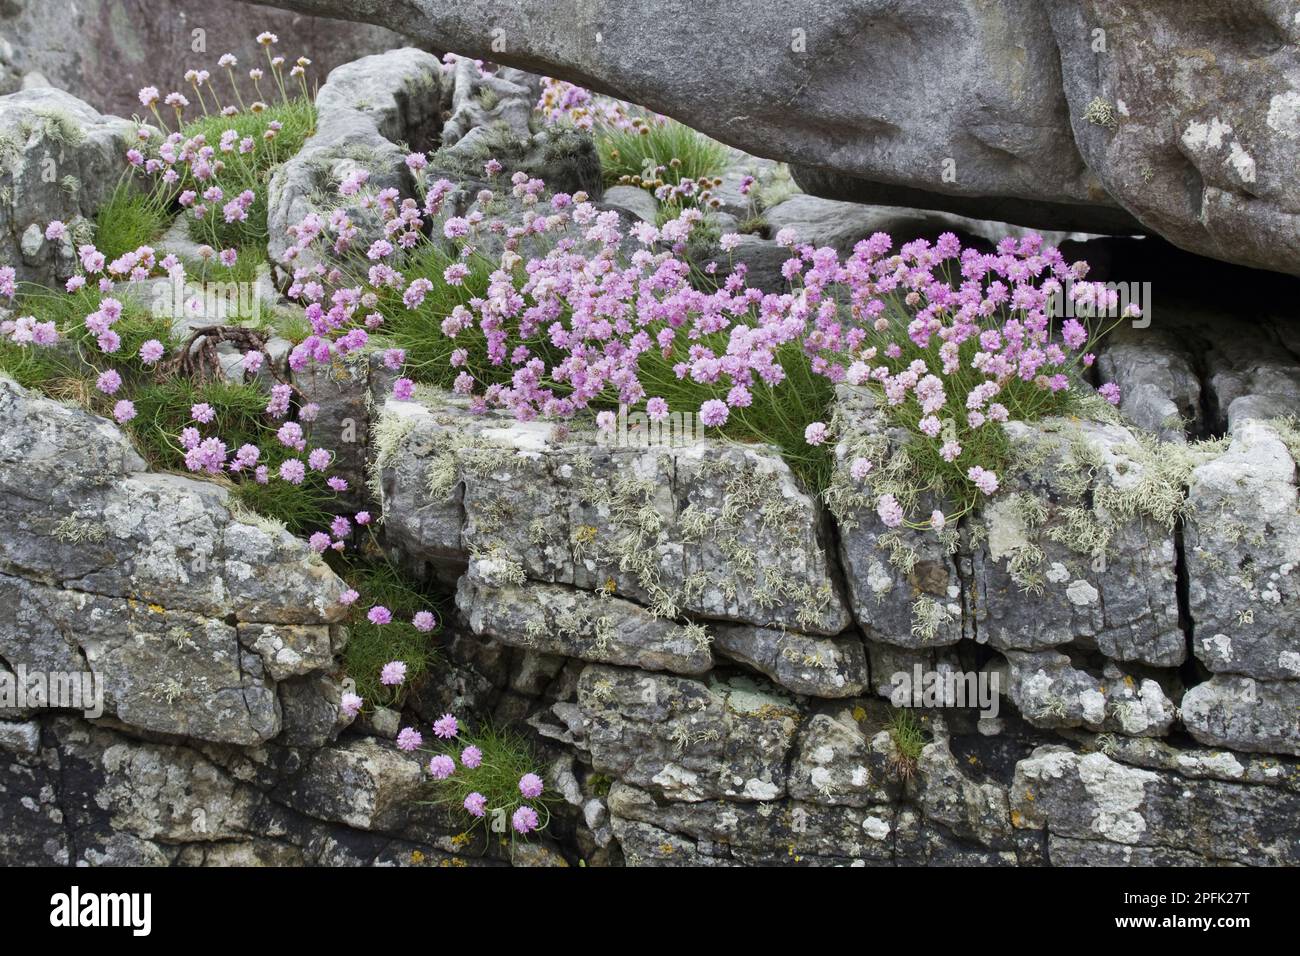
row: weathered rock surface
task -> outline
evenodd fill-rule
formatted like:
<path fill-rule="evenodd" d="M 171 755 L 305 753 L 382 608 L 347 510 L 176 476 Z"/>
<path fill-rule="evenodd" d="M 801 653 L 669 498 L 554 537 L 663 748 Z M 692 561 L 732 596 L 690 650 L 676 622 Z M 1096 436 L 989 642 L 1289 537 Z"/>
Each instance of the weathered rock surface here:
<path fill-rule="evenodd" d="M 588 437 L 557 438 L 548 423 L 520 423 L 502 415 L 470 416 L 461 402 L 435 395 L 428 406 L 390 401 L 375 432 L 381 447 L 377 462 L 390 542 L 411 558 L 431 561 L 463 559 L 472 551 L 514 564 L 527 580 L 609 592 L 667 613 L 788 628 L 811 634 L 835 635 L 848 623 L 824 546 L 821 510 L 774 451 L 760 447 L 720 447 L 702 441 L 679 447 L 620 447 L 600 444 Z"/>
<path fill-rule="evenodd" d="M 279 50 L 291 62 L 303 53 L 313 61 L 309 77 L 322 77 L 336 66 L 361 56 L 403 46 L 403 38 L 382 27 L 316 18 L 230 0 L 100 0 L 87 4 L 55 4 L 37 0 L 6 0 L 0 7 L 0 29 L 8 38 L 20 40 L 2 60 L 18 74 L 42 74 L 49 83 L 91 103 L 96 109 L 127 117 L 142 111 L 136 92 L 147 85 L 179 89 L 184 71 L 207 69 L 218 79 L 217 58 L 229 51 L 246 67 L 265 64 L 265 54 L 255 38 L 264 30 L 280 36 Z"/>
<path fill-rule="evenodd" d="M 100 113 L 74 96 L 52 88 L 34 88 L 0 97 L 0 178 L 4 179 L 6 198 L 0 205 L 0 265 L 12 265 L 20 279 L 50 285 L 76 272 L 75 236 L 89 237 L 97 208 L 110 196 L 127 164 L 125 153 L 135 142 L 135 123 Z M 69 232 L 61 239 L 45 239 L 46 226 L 55 219 L 64 222 Z"/>
<path fill-rule="evenodd" d="M 1063 748 L 1043 747 L 1018 765 L 1011 791 L 1012 820 L 1018 828 L 1046 829 L 1050 838 L 1105 843 L 1100 856 L 1117 862 L 1147 864 L 1179 860 L 1183 853 L 1206 862 L 1264 862 L 1294 866 L 1300 852 L 1289 817 L 1295 812 L 1296 795 L 1213 780 L 1191 782 L 1168 774 L 1125 766 L 1100 753 L 1081 755 Z M 1062 863 L 1087 863 L 1081 846 L 1067 844 Z"/>
<path fill-rule="evenodd" d="M 1194 628 L 1193 651 L 1211 672 L 1240 674 L 1267 680 L 1300 680 L 1300 648 L 1297 644 L 1296 608 L 1300 605 L 1300 518 L 1297 512 L 1296 462 L 1276 423 L 1246 418 L 1233 426 L 1228 451 L 1193 470 L 1188 497 L 1190 508 L 1185 530 L 1185 555 L 1189 580 L 1188 601 Z"/>
<path fill-rule="evenodd" d="M 0 377 L 0 518 L 9 528 L 0 545 L 0 659 L 36 670 L 94 673 L 104 689 L 106 712 L 135 727 L 215 741 L 255 744 L 277 735 L 282 725 L 275 681 L 329 666 L 342 637 L 334 632 L 345 610 L 336 602 L 344 584 L 299 541 L 280 528 L 233 512 L 225 491 L 214 484 L 173 475 L 149 473 L 125 437 L 107 421 L 41 398 Z"/>

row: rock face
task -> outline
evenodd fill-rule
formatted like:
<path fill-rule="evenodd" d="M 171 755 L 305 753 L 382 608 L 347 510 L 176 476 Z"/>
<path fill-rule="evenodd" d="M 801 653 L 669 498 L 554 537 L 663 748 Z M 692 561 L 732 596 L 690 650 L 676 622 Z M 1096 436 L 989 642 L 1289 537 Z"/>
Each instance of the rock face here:
<path fill-rule="evenodd" d="M 135 125 L 128 120 L 102 115 L 77 98 L 54 88 L 37 88 L 0 96 L 0 177 L 7 198 L 0 205 L 0 261 L 14 266 L 19 279 L 51 285 L 76 271 L 75 237 L 88 238 L 98 206 L 110 196 L 127 165 L 125 153 L 135 142 Z M 55 219 L 64 222 L 69 232 L 61 239 L 45 239 L 46 226 Z"/>
<path fill-rule="evenodd" d="M 102 111 L 128 117 L 142 110 L 136 93 L 147 85 L 179 89 L 186 69 L 208 69 L 217 78 L 216 59 L 228 51 L 249 67 L 266 61 L 255 37 L 264 30 L 280 35 L 282 51 L 291 62 L 305 52 L 313 61 L 312 76 L 322 78 L 335 66 L 361 56 L 403 46 L 403 39 L 385 28 L 304 16 L 230 0 L 95 0 L 71 5 L 46 3 L 41 0 L 6 0 L 0 7 L 0 34 L 18 41 L 3 60 L 16 75 L 37 73 L 53 85 L 85 100 Z"/>
<path fill-rule="evenodd" d="M 126 439 L 109 423 L 28 393 L 7 379 L 0 379 L 0 514 L 8 529 L 0 549 L 0 657 L 12 668 L 65 673 L 92 672 L 103 691 L 103 711 L 134 727 L 217 742 L 255 744 L 276 736 L 283 727 L 276 682 L 329 667 L 344 637 L 336 626 L 344 609 L 336 603 L 344 585 L 298 541 L 281 528 L 238 515 L 218 486 L 175 476 L 149 473 Z"/>
<path fill-rule="evenodd" d="M 670 4 L 653 11 L 601 7 L 598 42 L 570 25 L 591 19 L 579 3 L 522 3 L 486 19 L 477 8 L 417 0 L 398 9 L 333 0 L 280 0 L 280 6 L 320 15 L 386 22 L 410 36 L 435 38 L 464 53 L 579 82 L 660 111 L 737 147 L 797 164 L 796 178 L 811 193 L 861 202 L 943 209 L 963 215 L 1046 228 L 1158 233 L 1184 249 L 1242 264 L 1297 274 L 1296 220 L 1300 207 L 1293 171 L 1297 132 L 1295 12 L 1281 0 L 1202 3 L 1192 17 L 1177 0 L 1146 4 L 1140 11 L 1118 0 L 1023 0 L 995 5 L 969 0 L 946 5 L 805 2 L 768 10 L 679 12 Z M 725 75 L 698 66 L 715 61 L 718 48 L 730 49 Z M 643 55 L 646 49 L 672 50 L 671 66 Z M 1231 102 L 1231 116 L 1214 109 Z"/>

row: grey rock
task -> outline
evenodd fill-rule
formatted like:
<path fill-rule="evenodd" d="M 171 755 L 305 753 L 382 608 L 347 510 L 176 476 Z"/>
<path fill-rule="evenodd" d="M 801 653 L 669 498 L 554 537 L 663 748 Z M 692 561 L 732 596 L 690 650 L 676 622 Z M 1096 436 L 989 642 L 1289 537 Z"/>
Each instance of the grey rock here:
<path fill-rule="evenodd" d="M 319 751 L 301 777 L 286 787 L 284 796 L 292 806 L 318 819 L 339 822 L 361 830 L 389 830 L 400 827 L 422 787 L 428 786 L 418 755 L 406 754 L 369 736 L 342 741 L 336 746 Z"/>
<path fill-rule="evenodd" d="M 291 263 L 284 260 L 295 241 L 288 231 L 312 213 L 327 217 L 331 210 L 319 205 L 321 194 L 332 194 L 338 182 L 354 171 L 364 169 L 371 175 L 366 188 L 375 191 L 391 187 L 411 196 L 414 184 L 404 161 L 407 151 L 396 144 L 403 141 L 411 150 L 425 150 L 435 143 L 441 123 L 440 106 L 443 73 L 437 57 L 420 50 L 408 48 L 357 59 L 333 70 L 315 97 L 318 114 L 317 128 L 298 154 L 276 169 L 268 185 L 268 251 L 272 260 L 287 266 L 307 264 L 308 258 L 295 257 Z M 353 244 L 363 249 L 380 234 L 381 222 L 375 210 L 364 210 L 355 202 L 346 207 L 350 218 L 360 231 Z"/>
<path fill-rule="evenodd" d="M 122 433 L 105 420 L 42 398 L 0 377 L 0 512 L 10 530 L 0 546 L 0 655 L 12 666 L 80 673 L 90 669 L 103 685 L 107 712 L 141 728 L 215 741 L 256 744 L 275 736 L 282 728 L 275 681 L 329 667 L 344 638 L 334 627 L 346 611 L 336 602 L 345 585 L 285 529 L 232 510 L 226 491 L 209 482 L 149 472 Z"/>
<path fill-rule="evenodd" d="M 413 559 L 447 563 L 464 562 L 469 549 L 521 567 L 526 580 L 611 592 L 670 616 L 680 613 L 828 635 L 838 634 L 848 622 L 824 546 L 823 516 L 817 499 L 805 491 L 776 452 L 761 446 L 732 447 L 701 441 L 687 446 L 625 447 L 600 444 L 581 434 L 565 440 L 544 422 L 521 423 L 499 413 L 471 416 L 461 402 L 434 396 L 427 405 L 389 401 L 376 427 L 375 471 L 379 476 L 390 543 Z"/>
<path fill-rule="evenodd" d="M 1176 709 L 1158 682 L 1151 678 L 1136 678 L 1110 663 L 1100 678 L 1074 667 L 1067 655 L 1054 651 L 1032 653 L 1006 651 L 1009 665 L 1007 694 L 1029 723 L 1044 728 L 1083 726 L 1095 731 L 1110 731 L 1136 736 L 1165 736 L 1176 720 Z"/>
<path fill-rule="evenodd" d="M 579 659 L 688 674 L 703 674 L 712 668 L 713 660 L 706 641 L 694 637 L 686 628 L 657 617 L 637 605 L 614 597 L 604 597 L 565 586 L 501 581 L 501 564 L 489 558 L 473 560 L 457 591 L 457 605 L 476 635 L 496 638 L 508 644 Z"/>
<path fill-rule="evenodd" d="M 809 803 L 863 807 L 894 802 L 902 795 L 902 784 L 891 764 L 896 751 L 888 731 L 871 731 L 865 718 L 860 720 L 851 706 L 837 704 L 827 706 L 807 718 L 800 730 L 789 778 L 789 795 L 794 799 Z M 877 718 L 881 706 L 875 704 Z"/>
<path fill-rule="evenodd" d="M 1137 329 L 1122 324 L 1107 337 L 1098 363 L 1102 379 L 1119 384 L 1121 391 L 1120 409 L 1131 422 L 1167 441 L 1185 441 L 1187 433 L 1199 434 L 1205 426 L 1201 408 L 1201 388 L 1190 350 L 1176 334 L 1153 329 Z"/>
<path fill-rule="evenodd" d="M 1227 451 L 1194 469 L 1190 482 L 1184 547 L 1188 578 L 1188 604 L 1194 627 L 1193 649 L 1198 659 L 1212 672 L 1241 674 L 1263 679 L 1300 679 L 1300 648 L 1296 644 L 1295 612 L 1300 603 L 1300 518 L 1297 514 L 1296 464 L 1275 423 L 1245 418 L 1234 426 Z"/>
<path fill-rule="evenodd" d="M 669 799 L 690 802 L 728 798 L 740 801 L 772 801 L 786 793 L 787 757 L 800 724 L 801 713 L 796 703 L 767 685 L 741 678 L 707 683 L 693 679 L 590 664 L 583 672 L 577 694 L 593 768 L 634 786 L 651 789 Z"/>
<path fill-rule="evenodd" d="M 610 790 L 609 805 L 613 829 L 622 844 L 629 865 L 640 866 L 818 864 L 828 865 L 888 860 L 892 851 L 894 807 L 887 805 L 866 808 L 806 804 L 788 800 L 777 806 L 711 801 L 687 805 L 657 802 L 649 792 L 618 783 Z"/>
<path fill-rule="evenodd" d="M 635 186 L 617 185 L 604 190 L 602 201 L 603 205 L 625 210 L 639 220 L 655 223 L 659 205 L 651 192 Z"/>
<path fill-rule="evenodd" d="M 133 122 L 101 114 L 71 94 L 48 87 L 28 89 L 0 97 L 0 165 L 6 178 L 7 199 L 0 208 L 0 264 L 13 266 L 19 279 L 51 286 L 78 271 L 72 236 L 88 236 L 98 207 L 109 197 L 126 167 L 125 151 L 136 142 Z M 66 223 L 70 234 L 58 241 L 45 241 L 44 229 L 54 219 Z"/>
<path fill-rule="evenodd" d="M 861 693 L 868 683 L 867 657 L 861 640 L 851 634 L 833 638 L 808 636 L 795 632 L 747 626 L 716 628 L 713 644 L 715 650 L 762 673 L 777 684 L 795 693 L 824 698 L 850 697 Z"/>
<path fill-rule="evenodd" d="M 1032 425 L 1010 421 L 1005 427 L 1020 465 L 1001 479 L 1001 491 L 981 512 L 987 538 L 973 555 L 973 625 L 976 638 L 1000 649 L 1035 650 L 1072 642 L 1098 650 L 1113 659 L 1175 667 L 1186 655 L 1185 638 L 1179 625 L 1175 578 L 1176 550 L 1172 527 L 1161 525 L 1140 510 L 1157 494 L 1171 498 L 1181 496 L 1181 489 L 1161 486 L 1156 470 L 1158 459 L 1124 426 L 1049 419 Z M 1095 539 L 1098 531 L 1107 539 L 1103 550 Z M 1026 602 L 1026 588 L 1035 596 Z"/>
<path fill-rule="evenodd" d="M 1219 863 L 1294 864 L 1300 853 L 1288 820 L 1299 797 L 1266 788 L 1212 780 L 1190 781 L 1171 775 L 1125 766 L 1100 753 L 1081 755 L 1062 748 L 1041 747 L 1017 765 L 1011 792 L 1011 819 L 1017 828 L 1047 829 L 1049 836 L 1113 844 L 1112 854 L 1119 855 L 1124 847 L 1150 856 L 1166 845 Z"/>
<path fill-rule="evenodd" d="M 1182 700 L 1182 717 L 1188 732 L 1199 742 L 1213 746 L 1223 746 L 1242 751 L 1286 754 L 1300 757 L 1300 683 L 1292 681 L 1267 681 L 1233 675 L 1217 674 L 1209 680 L 1189 689 Z"/>

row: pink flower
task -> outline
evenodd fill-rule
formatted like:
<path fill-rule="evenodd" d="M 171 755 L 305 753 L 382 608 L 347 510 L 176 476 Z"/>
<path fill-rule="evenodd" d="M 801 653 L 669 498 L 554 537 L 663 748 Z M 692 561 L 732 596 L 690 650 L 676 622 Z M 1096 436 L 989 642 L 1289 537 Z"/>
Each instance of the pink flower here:
<path fill-rule="evenodd" d="M 877 503 L 877 513 L 882 523 L 891 528 L 900 526 L 903 521 L 903 509 L 893 494 L 885 494 L 880 496 Z"/>
<path fill-rule="evenodd" d="M 855 480 L 861 481 L 870 473 L 873 467 L 872 463 L 869 459 L 860 456 L 853 459 L 850 465 L 850 475 Z"/>
<path fill-rule="evenodd" d="M 329 536 L 323 532 L 315 532 L 310 537 L 308 542 L 311 549 L 318 554 L 322 554 L 330 548 L 332 542 Z"/>
<path fill-rule="evenodd" d="M 727 422 L 729 415 L 728 406 L 722 401 L 715 399 L 707 400 L 701 407 L 700 418 L 703 424 L 712 427 L 719 427 Z"/>
<path fill-rule="evenodd" d="M 146 365 L 153 365 L 162 358 L 165 353 L 165 348 L 159 340 L 155 339 L 149 339 L 140 346 L 139 354 L 142 362 Z"/>
<path fill-rule="evenodd" d="M 107 395 L 111 395 L 117 392 L 122 386 L 122 378 L 118 372 L 110 369 L 100 374 L 96 383 L 98 390 Z"/>
<path fill-rule="evenodd" d="M 452 758 L 446 755 L 439 754 L 431 759 L 429 766 L 430 775 L 436 780 L 444 780 L 451 776 L 455 771 L 455 764 Z"/>
<path fill-rule="evenodd" d="M 405 662 L 399 661 L 390 661 L 381 667 L 381 672 L 380 679 L 381 683 L 387 686 L 397 686 L 402 684 L 406 678 L 407 666 Z"/>
<path fill-rule="evenodd" d="M 937 532 L 942 531 L 946 524 L 946 519 L 944 514 L 941 510 L 936 510 L 931 513 L 930 523 L 933 530 Z"/>
<path fill-rule="evenodd" d="M 472 792 L 466 796 L 463 805 L 465 810 L 473 816 L 477 818 L 482 818 L 486 812 L 486 798 L 480 793 L 476 792 Z"/>
<path fill-rule="evenodd" d="M 340 712 L 345 716 L 350 718 L 355 717 L 363 705 L 364 699 L 354 693 L 345 693 L 342 697 L 340 703 Z"/>
<path fill-rule="evenodd" d="M 536 811 L 527 806 L 520 806 L 512 816 L 512 825 L 515 830 L 522 835 L 528 834 L 537 828 L 539 821 Z"/>
<path fill-rule="evenodd" d="M 646 412 L 651 421 L 660 422 L 666 420 L 669 414 L 669 407 L 667 402 L 661 397 L 651 397 L 646 404 Z"/>
<path fill-rule="evenodd" d="M 968 477 L 984 495 L 992 495 L 997 491 L 999 486 L 996 474 L 979 466 L 972 466 L 967 473 Z"/>
<path fill-rule="evenodd" d="M 527 798 L 531 799 L 540 796 L 544 789 L 543 782 L 540 777 L 532 773 L 527 773 L 521 777 L 518 785 L 520 792 Z"/>
<path fill-rule="evenodd" d="M 822 422 L 813 422 L 807 426 L 804 433 L 805 441 L 812 446 L 820 446 L 826 440 L 827 434 L 827 426 Z"/>
<path fill-rule="evenodd" d="M 115 419 L 119 424 L 123 424 L 135 418 L 137 414 L 136 409 L 132 401 L 127 400 L 119 400 L 114 407 L 113 414 Z"/>
<path fill-rule="evenodd" d="M 419 611 L 413 616 L 412 621 L 413 626 L 419 631 L 425 633 L 433 631 L 436 625 L 436 620 L 433 614 L 428 611 Z"/>
<path fill-rule="evenodd" d="M 410 400 L 414 394 L 415 384 L 410 378 L 398 378 L 393 385 L 393 396 L 398 400 L 403 401 Z"/>
<path fill-rule="evenodd" d="M 482 751 L 477 747 L 473 745 L 469 745 L 462 750 L 461 755 L 461 761 L 464 766 L 471 769 L 477 768 L 481 765 L 483 756 Z"/>
<path fill-rule="evenodd" d="M 295 459 L 288 459 L 281 463 L 279 474 L 282 479 L 291 484 L 296 485 L 300 485 L 305 478 L 306 471 L 302 461 Z"/>
<path fill-rule="evenodd" d="M 398 748 L 404 751 L 413 751 L 420 747 L 423 741 L 422 736 L 419 731 L 410 727 L 402 729 L 399 733 L 396 741 Z"/>
<path fill-rule="evenodd" d="M 433 724 L 433 730 L 436 736 L 443 739 L 450 739 L 454 737 L 458 734 L 458 723 L 455 717 L 451 714 L 445 714 Z"/>
<path fill-rule="evenodd" d="M 338 603 L 345 606 L 349 606 L 355 603 L 360 597 L 359 593 L 353 589 L 347 589 L 338 597 Z"/>
<path fill-rule="evenodd" d="M 1113 405 L 1118 405 L 1121 399 L 1120 388 L 1116 383 L 1109 382 L 1104 384 L 1098 389 L 1098 393 L 1108 402 Z"/>
<path fill-rule="evenodd" d="M 190 412 L 192 418 L 202 424 L 207 424 L 212 422 L 215 417 L 215 411 L 209 403 L 198 403 L 191 406 Z"/>
<path fill-rule="evenodd" d="M 381 605 L 375 605 L 367 614 L 368 621 L 377 626 L 381 626 L 389 624 L 392 620 L 392 614 L 389 609 Z"/>

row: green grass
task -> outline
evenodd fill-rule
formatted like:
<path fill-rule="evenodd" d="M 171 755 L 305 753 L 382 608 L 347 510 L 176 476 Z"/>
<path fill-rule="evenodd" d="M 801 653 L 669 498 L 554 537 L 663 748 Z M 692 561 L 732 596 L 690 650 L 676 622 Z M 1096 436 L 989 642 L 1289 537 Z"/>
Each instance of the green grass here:
<path fill-rule="evenodd" d="M 828 481 L 833 466 L 830 445 L 809 446 L 803 433 L 809 423 L 828 420 L 835 389 L 828 379 L 813 372 L 810 359 L 798 343 L 788 343 L 778 349 L 776 358 L 786 372 L 787 379 L 773 388 L 756 379 L 750 390 L 753 401 L 748 408 L 733 408 L 720 433 L 729 439 L 745 443 L 768 443 L 778 448 L 786 462 L 811 490 L 820 491 Z M 701 406 L 710 399 L 725 400 L 731 386 L 699 384 L 689 379 L 678 379 L 672 365 L 686 359 L 686 347 L 698 343 L 714 349 L 717 354 L 725 354 L 726 335 L 716 335 L 696 340 L 680 339 L 666 360 L 658 349 L 645 352 L 640 361 L 641 381 L 648 395 L 665 398 L 671 411 L 698 413 Z M 705 429 L 710 436 L 718 435 L 717 429 Z"/>
<path fill-rule="evenodd" d="M 901 778 L 910 779 L 915 773 L 918 760 L 924 747 L 930 741 L 921 721 L 910 708 L 895 708 L 888 729 L 895 746 L 894 768 Z"/>
<path fill-rule="evenodd" d="M 537 812 L 539 820 L 538 832 L 549 823 L 552 805 L 556 798 L 549 782 L 540 797 L 526 800 L 519 789 L 520 778 L 529 772 L 543 777 L 541 764 L 528 741 L 518 733 L 486 723 L 474 733 L 463 728 L 457 737 L 436 748 L 435 752 L 448 754 L 456 763 L 456 771 L 444 780 L 431 782 L 436 797 L 430 802 L 463 810 L 464 800 L 472 793 L 482 794 L 486 799 L 487 814 L 475 820 L 476 824 L 491 825 L 494 817 L 503 818 L 506 830 L 513 839 L 516 835 L 509 820 L 517 808 L 527 804 Z M 471 745 L 478 747 L 484 756 L 479 767 L 465 767 L 460 760 L 461 749 Z"/>
<path fill-rule="evenodd" d="M 662 123 L 646 123 L 630 130 L 603 128 L 597 131 L 595 138 L 606 184 L 615 185 L 625 177 L 662 178 L 665 183 L 676 184 L 686 178 L 697 180 L 721 174 L 726 165 L 729 154 L 727 148 L 680 123 L 668 120 Z"/>
<path fill-rule="evenodd" d="M 348 623 L 349 641 L 344 653 L 345 671 L 356 683 L 358 694 L 371 706 L 399 705 L 407 689 L 432 667 L 437 659 L 433 636 L 438 632 L 423 633 L 410 623 L 415 612 L 429 610 L 441 621 L 440 597 L 422 584 L 409 579 L 381 558 L 354 558 L 341 571 L 348 584 L 360 594 Z M 380 684 L 379 679 L 382 666 L 397 659 L 407 664 L 407 681 L 396 689 Z M 375 626 L 365 615 L 375 605 L 387 607 L 393 614 L 392 623 Z"/>
<path fill-rule="evenodd" d="M 141 190 L 128 181 L 122 181 L 116 187 L 106 203 L 100 207 L 96 215 L 95 246 L 110 262 L 142 245 L 154 243 L 162 234 L 173 215 L 163 196 L 157 192 Z"/>

